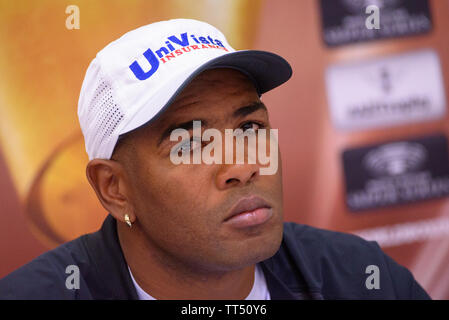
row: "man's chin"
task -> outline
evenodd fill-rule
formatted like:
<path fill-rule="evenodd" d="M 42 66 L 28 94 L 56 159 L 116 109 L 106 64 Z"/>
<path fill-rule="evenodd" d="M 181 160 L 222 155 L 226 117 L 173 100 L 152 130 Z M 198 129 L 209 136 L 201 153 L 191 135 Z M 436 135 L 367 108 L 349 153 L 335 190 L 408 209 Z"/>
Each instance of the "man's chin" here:
<path fill-rule="evenodd" d="M 255 263 L 271 258 L 274 254 L 278 251 L 282 241 L 283 231 L 283 223 L 273 225 L 270 231 L 265 234 L 261 234 L 260 237 L 254 238 L 249 245 L 249 250 L 253 250 L 246 253 L 250 256 L 252 256 Z"/>
<path fill-rule="evenodd" d="M 249 233 L 246 238 L 242 238 L 238 241 L 233 241 L 229 249 L 230 253 L 229 258 L 225 263 L 232 264 L 235 269 L 246 267 L 270 258 L 278 251 L 282 241 L 283 229 L 283 223 L 270 225 L 270 228 L 261 232 L 248 231 Z"/>

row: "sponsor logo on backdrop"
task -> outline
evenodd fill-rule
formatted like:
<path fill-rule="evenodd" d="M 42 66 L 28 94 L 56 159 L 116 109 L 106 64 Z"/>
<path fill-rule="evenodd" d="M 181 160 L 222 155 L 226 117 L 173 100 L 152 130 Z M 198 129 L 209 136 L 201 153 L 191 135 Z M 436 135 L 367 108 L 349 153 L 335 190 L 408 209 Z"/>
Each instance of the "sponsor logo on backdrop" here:
<path fill-rule="evenodd" d="M 376 241 L 382 248 L 405 245 L 417 242 L 427 241 L 440 238 L 441 239 L 449 236 L 449 217 L 441 217 L 434 218 L 409 222 L 403 222 L 401 223 L 359 230 L 355 230 L 351 232 L 369 241 Z"/>
<path fill-rule="evenodd" d="M 406 36 L 425 33 L 431 30 L 432 26 L 432 22 L 428 0 L 320 0 L 323 32 L 323 36 L 325 43 L 329 46 L 335 46 L 352 43 L 377 39 Z M 380 24 L 379 28 L 370 29 L 366 27 L 366 7 L 374 6 L 379 9 L 379 16 Z"/>
<path fill-rule="evenodd" d="M 363 165 L 372 175 L 377 177 L 388 176 L 392 176 L 406 173 L 407 172 L 416 171 L 422 167 L 427 158 L 427 151 L 421 144 L 415 143 L 399 142 L 397 143 L 390 143 L 370 151 L 363 159 Z"/>
<path fill-rule="evenodd" d="M 328 102 L 332 121 L 335 127 L 346 130 L 364 129 L 404 124 L 420 121 L 433 120 L 444 116 L 446 108 L 446 100 L 442 73 L 438 55 L 433 50 L 427 49 L 414 52 L 368 61 L 349 64 L 334 65 L 329 67 L 326 73 L 326 79 Z"/>
<path fill-rule="evenodd" d="M 342 156 L 346 190 L 346 201 L 348 208 L 352 211 L 357 211 L 401 204 L 442 197 L 449 195 L 449 157 L 446 137 L 442 135 L 435 135 L 403 141 L 397 141 L 371 146 L 351 149 L 344 151 Z"/>

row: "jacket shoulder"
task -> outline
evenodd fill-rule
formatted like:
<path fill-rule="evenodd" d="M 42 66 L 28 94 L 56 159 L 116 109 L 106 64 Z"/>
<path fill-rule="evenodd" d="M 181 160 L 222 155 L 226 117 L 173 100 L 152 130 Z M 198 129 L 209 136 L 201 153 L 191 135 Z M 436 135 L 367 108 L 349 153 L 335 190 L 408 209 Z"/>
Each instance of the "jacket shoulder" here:
<path fill-rule="evenodd" d="M 0 299 L 75 299 L 86 294 L 84 291 L 71 289 L 72 279 L 66 280 L 80 270 L 88 270 L 89 262 L 88 254 L 84 247 L 84 239 L 88 236 L 87 234 L 44 253 L 6 276 L 0 280 Z M 84 281 L 82 273 L 79 278 L 80 282 Z M 69 286 L 65 285 L 68 280 Z"/>
<path fill-rule="evenodd" d="M 382 251 L 377 242 L 365 240 L 352 234 L 322 229 L 294 223 L 288 222 L 284 224 L 284 235 L 282 248 L 290 257 L 290 262 L 299 267 L 311 290 L 320 291 L 324 298 L 337 299 L 429 299 L 428 295 L 416 281 L 410 271 L 397 263 Z"/>

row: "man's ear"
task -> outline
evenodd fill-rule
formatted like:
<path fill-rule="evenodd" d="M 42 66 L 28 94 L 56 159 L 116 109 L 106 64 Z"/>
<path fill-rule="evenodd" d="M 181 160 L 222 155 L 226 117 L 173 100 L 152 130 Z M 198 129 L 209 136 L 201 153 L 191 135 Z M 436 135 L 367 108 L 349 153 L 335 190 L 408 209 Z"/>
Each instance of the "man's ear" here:
<path fill-rule="evenodd" d="M 113 160 L 97 159 L 93 159 L 88 164 L 86 168 L 86 175 L 90 184 L 95 191 L 98 198 L 104 208 L 119 221 L 125 222 L 124 218 L 125 214 L 128 214 L 131 222 L 135 221 L 135 215 L 132 209 L 129 197 L 130 191 L 126 173 L 122 165 L 118 162 Z"/>

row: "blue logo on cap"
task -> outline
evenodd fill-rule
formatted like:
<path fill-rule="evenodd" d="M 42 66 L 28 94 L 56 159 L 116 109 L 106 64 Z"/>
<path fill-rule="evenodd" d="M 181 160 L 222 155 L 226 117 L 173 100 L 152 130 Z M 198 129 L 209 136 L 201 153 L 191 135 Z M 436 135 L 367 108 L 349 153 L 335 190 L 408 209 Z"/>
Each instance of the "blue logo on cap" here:
<path fill-rule="evenodd" d="M 228 51 L 219 39 L 213 40 L 210 36 L 204 37 L 197 37 L 192 34 L 191 37 L 197 44 L 190 45 L 187 33 L 182 33 L 179 38 L 173 35 L 168 37 L 166 43 L 165 41 L 166 46 L 163 46 L 154 53 L 149 47 L 143 54 L 151 66 L 149 71 L 145 72 L 136 60 L 132 63 L 129 67 L 138 80 L 145 80 L 151 77 L 157 70 L 159 68 L 160 62 L 165 63 L 178 56 L 191 51 L 201 49 L 220 49 Z M 182 48 L 177 49 L 173 46 L 174 44 L 179 46 Z"/>

